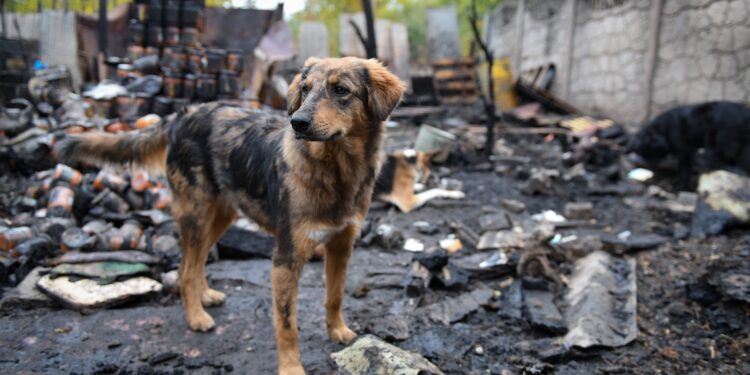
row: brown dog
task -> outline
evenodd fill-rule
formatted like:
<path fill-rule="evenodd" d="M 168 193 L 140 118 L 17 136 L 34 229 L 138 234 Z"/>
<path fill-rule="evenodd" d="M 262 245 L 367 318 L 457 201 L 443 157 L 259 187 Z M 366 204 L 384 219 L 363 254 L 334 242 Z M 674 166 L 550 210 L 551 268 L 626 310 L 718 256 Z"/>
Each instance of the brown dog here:
<path fill-rule="evenodd" d="M 424 191 L 416 192 L 416 186 L 422 189 L 427 182 L 431 174 L 431 164 L 430 160 L 434 153 L 419 152 L 414 150 L 401 150 L 388 155 L 383 165 L 381 173 L 375 184 L 374 193 L 374 198 L 394 205 L 402 212 L 408 213 L 422 206 L 432 199 L 440 198 L 449 199 L 463 199 L 465 196 L 463 192 L 453 191 L 437 188 Z"/>
<path fill-rule="evenodd" d="M 271 274 L 279 374 L 304 374 L 300 360 L 296 316 L 296 296 L 299 277 L 306 260 L 317 245 L 325 244 L 326 298 L 325 304 L 327 328 L 331 339 L 347 343 L 357 335 L 345 325 L 342 313 L 345 274 L 352 247 L 369 207 L 373 186 L 381 166 L 380 148 L 384 121 L 400 100 L 404 89 L 403 83 L 375 60 L 347 58 L 317 60 L 310 58 L 290 85 L 288 96 L 291 119 L 251 110 L 215 103 L 191 107 L 173 118 L 140 132 L 118 135 L 98 133 L 69 138 L 58 144 L 57 153 L 62 162 L 81 160 L 100 164 L 129 162 L 153 167 L 165 166 L 174 198 L 172 213 L 180 227 L 182 254 L 180 281 L 187 320 L 191 329 L 205 331 L 214 327 L 214 320 L 203 308 L 223 303 L 225 295 L 208 287 L 204 267 L 209 250 L 236 217 L 236 208 L 240 209 L 277 238 Z"/>

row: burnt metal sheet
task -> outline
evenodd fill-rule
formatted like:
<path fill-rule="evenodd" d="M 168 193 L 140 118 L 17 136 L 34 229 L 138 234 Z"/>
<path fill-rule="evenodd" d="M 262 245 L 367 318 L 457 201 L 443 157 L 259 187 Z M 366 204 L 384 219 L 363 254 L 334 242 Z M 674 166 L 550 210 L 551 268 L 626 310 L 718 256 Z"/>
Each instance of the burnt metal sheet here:
<path fill-rule="evenodd" d="M 566 317 L 568 332 L 564 337 L 563 342 L 566 348 L 576 347 L 585 348 L 596 346 L 618 347 L 626 345 L 637 338 L 638 330 L 636 316 L 636 264 L 633 258 L 628 259 L 612 256 L 602 251 L 596 251 L 576 262 L 574 274 L 570 279 L 565 298 L 567 304 Z"/>

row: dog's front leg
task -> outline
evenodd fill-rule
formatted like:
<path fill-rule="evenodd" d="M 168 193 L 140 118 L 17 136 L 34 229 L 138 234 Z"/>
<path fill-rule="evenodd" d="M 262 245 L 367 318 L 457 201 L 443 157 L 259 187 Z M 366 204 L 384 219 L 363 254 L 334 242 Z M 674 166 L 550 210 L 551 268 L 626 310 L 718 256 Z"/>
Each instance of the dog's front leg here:
<path fill-rule="evenodd" d="M 695 157 L 694 153 L 686 152 L 682 152 L 678 158 L 678 167 L 677 176 L 675 181 L 673 185 L 673 188 L 678 191 L 681 191 L 689 189 L 694 166 Z"/>
<path fill-rule="evenodd" d="M 344 343 L 349 343 L 357 334 L 348 328 L 343 319 L 342 308 L 346 273 L 348 261 L 352 251 L 353 244 L 359 232 L 359 228 L 353 225 L 349 225 L 342 231 L 334 235 L 326 245 L 325 262 L 326 282 L 326 299 L 325 303 L 326 317 L 326 323 L 330 339 L 336 341 Z"/>
<path fill-rule="evenodd" d="M 278 359 L 278 374 L 283 375 L 294 375 L 305 374 L 304 368 L 302 367 L 298 345 L 298 334 L 296 314 L 297 310 L 296 304 L 299 278 L 306 259 L 307 248 L 312 248 L 312 242 L 303 237 L 294 235 L 291 231 L 277 235 L 277 246 L 273 255 L 273 262 L 271 277 L 273 293 L 274 317 Z"/>

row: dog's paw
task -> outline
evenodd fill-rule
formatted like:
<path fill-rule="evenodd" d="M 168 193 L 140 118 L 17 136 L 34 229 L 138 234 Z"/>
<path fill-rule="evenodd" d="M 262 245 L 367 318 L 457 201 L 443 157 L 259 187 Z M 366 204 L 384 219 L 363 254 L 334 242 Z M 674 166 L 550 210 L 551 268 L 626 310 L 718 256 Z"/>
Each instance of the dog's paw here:
<path fill-rule="evenodd" d="M 339 342 L 346 344 L 348 344 L 358 335 L 350 329 L 345 325 L 341 325 L 340 327 L 332 328 L 328 329 L 329 336 L 331 340 Z"/>
<path fill-rule="evenodd" d="M 201 312 L 190 315 L 189 314 L 187 318 L 190 329 L 195 331 L 204 332 L 208 331 L 214 328 L 215 324 L 214 320 L 209 314 L 202 310 Z"/>
<path fill-rule="evenodd" d="M 291 366 L 279 367 L 278 372 L 279 375 L 306 375 L 305 371 L 303 367 L 299 365 L 295 366 Z"/>
<path fill-rule="evenodd" d="M 226 297 L 224 293 L 210 288 L 206 288 L 203 292 L 201 296 L 201 301 L 203 306 L 207 307 L 214 306 L 218 306 L 224 303 Z"/>

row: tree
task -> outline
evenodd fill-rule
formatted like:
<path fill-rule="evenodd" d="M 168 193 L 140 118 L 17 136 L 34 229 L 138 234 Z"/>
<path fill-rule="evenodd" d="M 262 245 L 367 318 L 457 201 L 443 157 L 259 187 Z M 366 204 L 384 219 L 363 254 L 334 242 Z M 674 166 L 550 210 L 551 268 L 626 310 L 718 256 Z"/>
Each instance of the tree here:
<path fill-rule="evenodd" d="M 349 21 L 365 49 L 367 58 L 377 58 L 377 47 L 373 9 L 370 0 L 362 0 L 362 6 L 364 10 L 367 33 L 366 38 L 362 33 L 357 24 L 352 20 Z"/>
<path fill-rule="evenodd" d="M 494 87 L 494 81 L 492 75 L 494 60 L 493 52 L 488 48 L 488 40 L 483 39 L 479 30 L 478 22 L 479 23 L 476 5 L 476 0 L 471 0 L 471 10 L 469 16 L 469 20 L 475 42 L 479 47 L 484 56 L 487 66 L 487 72 L 488 92 L 487 96 L 480 92 L 480 96 L 484 106 L 487 119 L 486 128 L 486 134 L 485 155 L 488 159 L 492 154 L 494 146 L 494 128 L 496 113 Z M 491 20 L 491 16 L 489 16 L 487 21 Z"/>
<path fill-rule="evenodd" d="M 468 54 L 470 45 L 473 38 L 470 24 L 468 18 L 464 16 L 471 10 L 471 0 L 373 0 L 374 10 L 374 18 L 396 21 L 404 23 L 408 30 L 411 59 L 420 64 L 427 64 L 426 27 L 426 10 L 431 7 L 450 5 L 456 5 L 459 16 L 459 35 L 463 53 Z M 343 13 L 353 13 L 363 11 L 362 3 L 358 1 L 332 0 L 308 0 L 303 11 L 293 15 L 289 23 L 296 34 L 299 23 L 303 21 L 317 21 L 325 24 L 329 32 L 331 52 L 334 56 L 339 54 L 338 46 L 340 25 L 339 24 L 339 15 Z M 497 0 L 490 0 L 476 4 L 476 9 L 479 17 L 494 8 L 501 1 Z"/>

